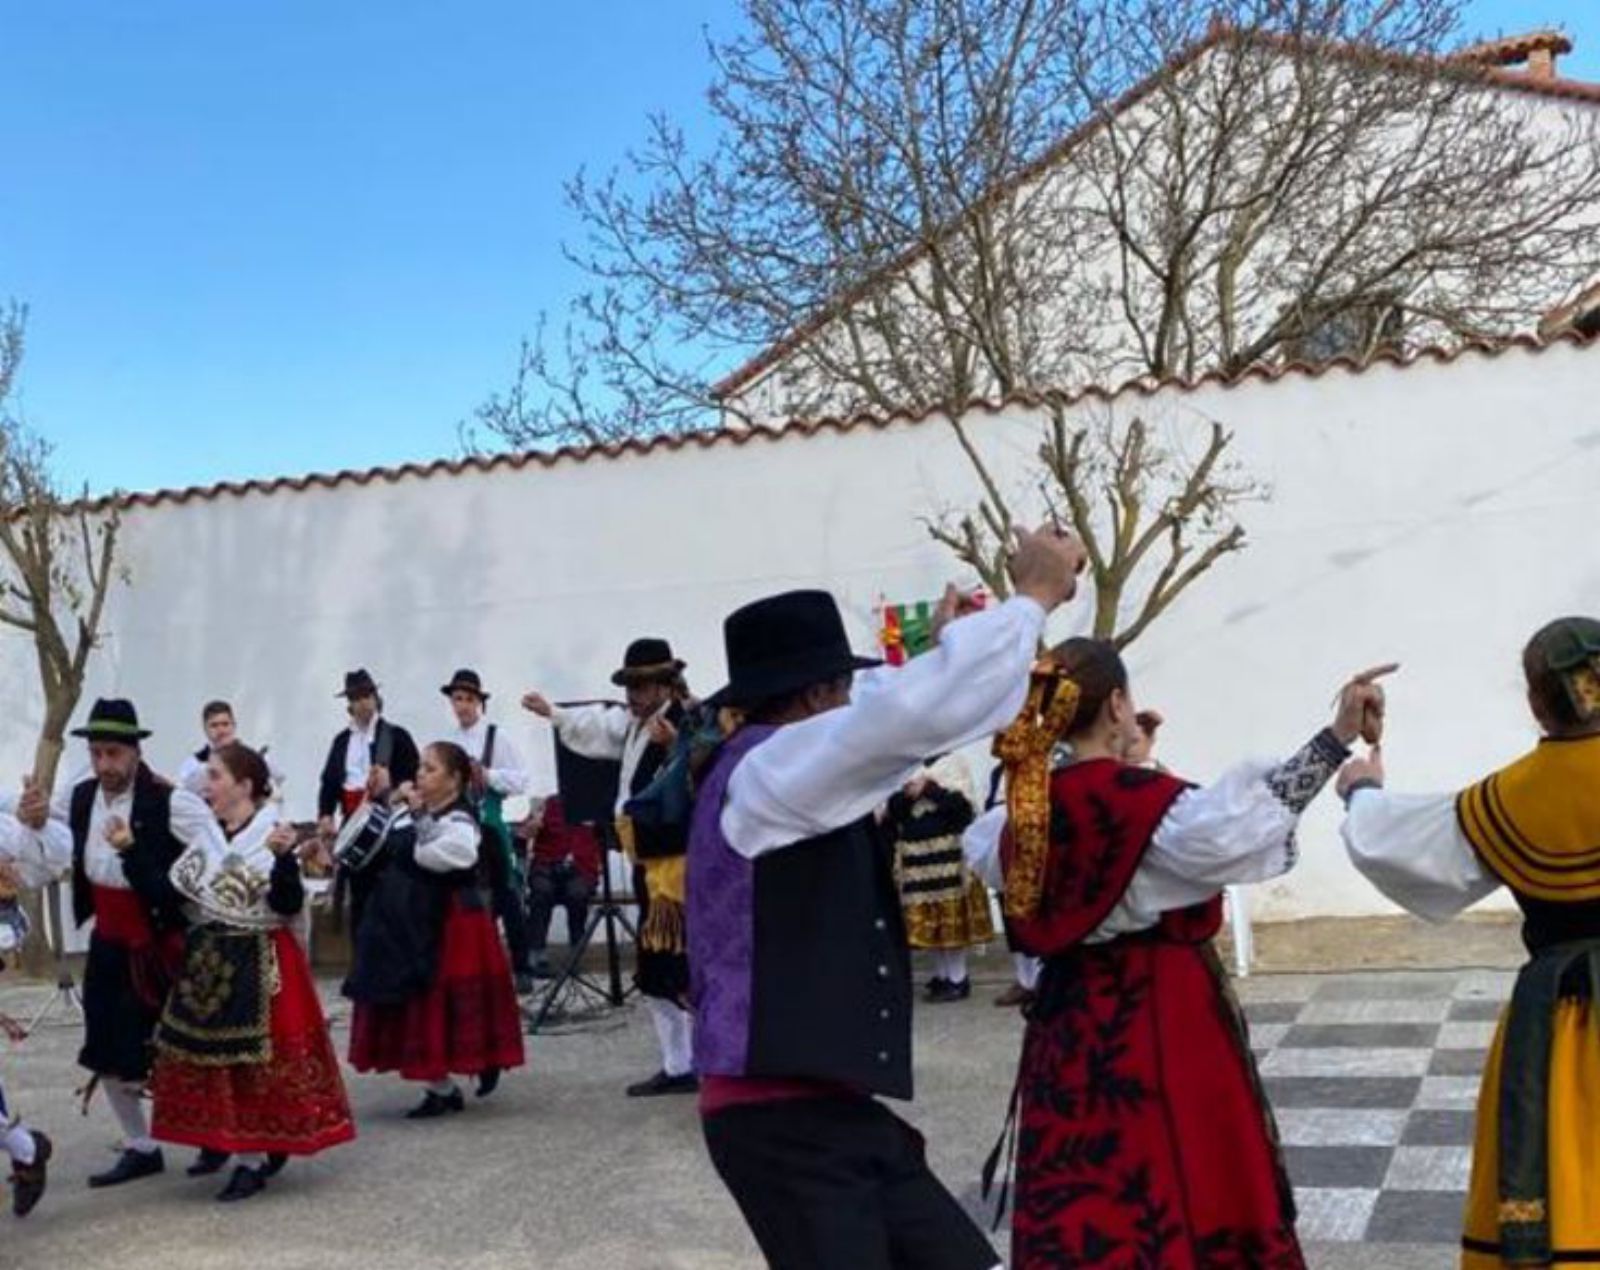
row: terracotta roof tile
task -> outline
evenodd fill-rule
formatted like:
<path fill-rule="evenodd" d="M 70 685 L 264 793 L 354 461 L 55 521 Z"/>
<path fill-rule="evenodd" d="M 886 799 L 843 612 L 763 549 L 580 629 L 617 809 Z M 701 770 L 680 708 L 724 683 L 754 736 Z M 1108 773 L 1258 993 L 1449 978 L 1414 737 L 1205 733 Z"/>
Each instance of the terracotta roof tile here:
<path fill-rule="evenodd" d="M 149 508 L 218 501 L 225 498 L 365 486 L 472 472 L 515 471 L 530 467 L 552 468 L 560 464 L 610 460 L 668 452 L 810 437 L 824 433 L 844 434 L 859 429 L 881 429 L 900 424 L 916 425 L 951 413 L 942 406 L 882 414 L 860 413 L 744 428 L 722 428 L 543 451 L 521 451 L 289 477 L 220 482 L 209 485 L 112 495 L 90 500 L 89 510 Z M 1012 406 L 1037 407 L 1054 400 L 1071 404 L 1086 401 L 1110 402 L 1127 397 L 1149 397 L 1169 389 L 1187 393 L 1210 385 L 1231 389 L 1250 383 L 1320 378 L 1336 370 L 1357 375 L 1377 366 L 1407 368 L 1421 363 L 1448 364 L 1468 355 L 1494 359 L 1513 349 L 1535 354 L 1558 344 L 1595 347 L 1600 341 L 1569 332 L 1544 340 L 1527 335 L 1498 340 L 1474 340 L 1455 348 L 1430 347 L 1409 352 L 1383 352 L 1364 363 L 1348 357 L 1321 364 L 1299 362 L 1276 366 L 1257 366 L 1231 378 L 1215 371 L 1188 379 L 1136 379 L 1111 387 L 1089 387 L 1068 392 L 1018 392 L 1005 397 L 970 401 L 963 412 L 997 413 Z"/>

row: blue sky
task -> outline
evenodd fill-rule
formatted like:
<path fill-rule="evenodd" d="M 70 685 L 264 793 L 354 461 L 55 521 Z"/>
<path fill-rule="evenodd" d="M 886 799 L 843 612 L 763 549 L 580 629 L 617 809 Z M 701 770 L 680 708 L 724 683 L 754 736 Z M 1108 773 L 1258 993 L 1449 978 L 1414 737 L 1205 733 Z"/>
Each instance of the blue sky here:
<path fill-rule="evenodd" d="M 62 0 L 6 7 L 0 53 L 8 142 L 0 191 L 0 290 L 31 305 L 30 345 L 20 399 L 27 420 L 56 441 L 61 472 L 99 488 L 150 488 L 246 476 L 366 466 L 455 452 L 457 422 L 510 375 L 518 341 L 542 308 L 557 312 L 579 282 L 558 249 L 575 231 L 560 186 L 580 165 L 606 170 L 641 133 L 645 113 L 659 108 L 689 123 L 704 113 L 703 27 L 726 32 L 736 18 L 735 0 L 461 0 L 457 2 L 260 0 Z M 1563 70 L 1600 80 L 1600 14 L 1592 0 L 1475 0 L 1472 18 L 1486 33 L 1562 24 L 1580 45 Z"/>

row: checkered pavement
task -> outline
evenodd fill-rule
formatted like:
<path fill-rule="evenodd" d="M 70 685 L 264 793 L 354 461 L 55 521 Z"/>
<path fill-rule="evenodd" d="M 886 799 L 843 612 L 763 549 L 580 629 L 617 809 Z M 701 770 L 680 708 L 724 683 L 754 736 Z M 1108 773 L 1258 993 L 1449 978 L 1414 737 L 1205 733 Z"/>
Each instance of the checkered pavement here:
<path fill-rule="evenodd" d="M 1299 1233 L 1305 1244 L 1457 1244 L 1471 1157 L 1478 1082 L 1496 1021 L 1514 980 L 1509 972 L 1459 972 L 1260 977 L 1237 981 L 1267 1093 L 1275 1109 L 1300 1210 Z"/>

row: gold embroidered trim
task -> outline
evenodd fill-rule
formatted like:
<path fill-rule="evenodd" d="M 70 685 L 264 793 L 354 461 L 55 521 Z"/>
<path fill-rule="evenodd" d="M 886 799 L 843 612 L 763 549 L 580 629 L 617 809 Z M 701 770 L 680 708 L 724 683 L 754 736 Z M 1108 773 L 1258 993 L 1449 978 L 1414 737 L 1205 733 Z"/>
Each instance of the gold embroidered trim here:
<path fill-rule="evenodd" d="M 1545 1199 L 1532 1199 L 1528 1200 L 1504 1200 L 1499 1203 L 1498 1218 L 1501 1223 L 1528 1223 L 1545 1222 L 1547 1215 L 1547 1205 Z"/>
<path fill-rule="evenodd" d="M 1071 722 L 1079 699 L 1078 686 L 1051 660 L 1037 662 L 1031 674 L 1028 694 L 1021 715 L 994 740 L 993 752 L 1005 768 L 1008 825 L 1013 846 L 1005 877 L 1004 910 L 1008 919 L 1028 919 L 1036 913 L 1042 896 L 1049 844 L 1051 753 Z"/>

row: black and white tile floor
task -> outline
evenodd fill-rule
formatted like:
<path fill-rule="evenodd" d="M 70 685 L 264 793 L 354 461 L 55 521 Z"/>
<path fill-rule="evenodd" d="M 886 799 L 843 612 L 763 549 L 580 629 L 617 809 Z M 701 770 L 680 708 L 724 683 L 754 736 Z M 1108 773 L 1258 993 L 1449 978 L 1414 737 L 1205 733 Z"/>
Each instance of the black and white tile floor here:
<path fill-rule="evenodd" d="M 1473 1141 L 1473 1119 L 1479 1080 L 1495 1024 L 1515 977 L 1503 972 L 1459 972 L 1257 977 L 1237 982 L 1265 1085 L 1276 1112 L 1300 1209 L 1300 1238 L 1335 1254 L 1341 1245 L 1437 1245 L 1440 1254 L 1457 1246 Z"/>

